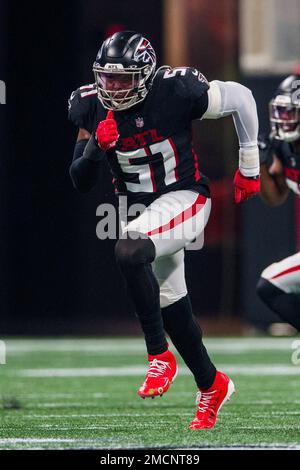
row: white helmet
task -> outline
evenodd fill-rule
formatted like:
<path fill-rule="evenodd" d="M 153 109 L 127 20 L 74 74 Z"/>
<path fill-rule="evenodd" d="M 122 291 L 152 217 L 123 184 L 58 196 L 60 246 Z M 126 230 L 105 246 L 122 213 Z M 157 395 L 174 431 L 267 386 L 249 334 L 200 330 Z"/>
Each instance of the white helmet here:
<path fill-rule="evenodd" d="M 292 75 L 284 80 L 280 85 L 274 98 L 270 102 L 269 106 L 270 120 L 272 130 L 272 134 L 276 139 L 291 142 L 298 140 L 300 137 L 300 76 Z"/>

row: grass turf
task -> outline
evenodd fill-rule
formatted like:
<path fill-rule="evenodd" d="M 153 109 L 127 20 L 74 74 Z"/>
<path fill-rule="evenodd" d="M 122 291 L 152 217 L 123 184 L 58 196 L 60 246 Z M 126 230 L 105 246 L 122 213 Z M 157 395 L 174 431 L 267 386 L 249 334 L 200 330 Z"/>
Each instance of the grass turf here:
<path fill-rule="evenodd" d="M 10 339 L 6 341 L 7 351 L 6 365 L 0 365 L 0 417 L 0 449 L 26 449 L 49 448 L 53 449 L 82 448 L 114 449 L 127 448 L 199 448 L 208 446 L 300 446 L 300 367 L 291 363 L 293 339 L 245 338 L 207 339 L 206 345 L 215 363 L 225 371 L 229 371 L 237 390 L 230 403 L 222 408 L 215 429 L 202 431 L 189 431 L 188 426 L 195 413 L 195 396 L 196 388 L 192 377 L 179 359 L 180 371 L 176 380 L 167 393 L 161 398 L 142 400 L 135 393 L 143 380 L 146 369 L 144 345 L 141 339 L 68 339 L 48 340 Z"/>

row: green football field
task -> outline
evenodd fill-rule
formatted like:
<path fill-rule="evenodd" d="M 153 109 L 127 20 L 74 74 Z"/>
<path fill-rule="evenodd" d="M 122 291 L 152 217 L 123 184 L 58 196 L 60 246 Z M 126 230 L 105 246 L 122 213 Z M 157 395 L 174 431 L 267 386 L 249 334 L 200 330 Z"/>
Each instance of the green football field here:
<path fill-rule="evenodd" d="M 195 413 L 195 396 L 196 388 L 192 377 L 180 360 L 179 373 L 174 383 L 164 396 L 146 400 L 139 399 L 136 392 L 144 378 L 146 367 L 144 343 L 140 338 L 83 339 L 6 339 L 6 365 L 0 365 L 1 381 L 0 449 L 96 449 L 153 448 L 253 447 L 280 447 L 300 448 L 300 365 L 295 365 L 299 360 L 300 338 L 291 338 L 210 338 L 206 340 L 206 345 L 218 368 L 228 373 L 236 385 L 236 395 L 222 408 L 216 427 L 211 430 L 190 431 L 188 426 Z"/>

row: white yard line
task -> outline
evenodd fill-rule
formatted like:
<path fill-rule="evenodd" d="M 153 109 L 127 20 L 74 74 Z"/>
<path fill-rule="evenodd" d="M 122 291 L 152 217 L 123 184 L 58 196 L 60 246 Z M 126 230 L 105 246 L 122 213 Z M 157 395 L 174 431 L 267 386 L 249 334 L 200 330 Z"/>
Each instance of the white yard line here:
<path fill-rule="evenodd" d="M 91 418 L 119 417 L 138 417 L 136 418 L 142 417 L 146 418 L 151 417 L 162 417 L 164 418 L 170 416 L 170 417 L 179 416 L 179 417 L 184 416 L 193 416 L 193 409 L 192 412 L 188 412 L 172 413 L 168 412 L 164 413 L 152 413 L 148 412 L 142 413 L 89 413 L 63 414 L 32 414 L 24 415 L 23 418 L 30 419 L 57 419 L 55 418 L 62 419 Z"/>
<path fill-rule="evenodd" d="M 83 398 L 81 399 L 94 398 L 107 398 L 111 396 L 111 393 L 101 393 L 97 392 L 97 393 L 90 392 L 84 393 L 80 392 L 76 393 L 56 393 L 43 392 L 39 393 L 34 393 L 22 394 L 24 393 L 17 394 L 18 399 L 22 399 L 30 401 L 38 400 L 39 401 L 47 399 L 47 400 L 52 399 L 74 399 L 74 398 L 78 399 Z"/>
<path fill-rule="evenodd" d="M 49 420 L 73 419 L 89 418 L 93 419 L 98 418 L 112 418 L 116 417 L 121 418 L 163 418 L 164 420 L 169 417 L 176 417 L 180 418 L 184 416 L 189 417 L 193 417 L 193 410 L 190 412 L 181 412 L 149 413 L 151 412 L 143 413 L 96 413 L 56 414 L 27 414 L 23 416 L 23 419 L 38 419 Z M 284 412 L 257 412 L 249 411 L 249 419 L 265 418 L 285 416 L 287 415 L 292 416 L 299 416 L 299 412 L 286 411 Z M 239 415 L 239 413 L 230 411 L 222 411 L 222 416 L 231 416 Z M 61 424 L 46 424 L 38 427 L 51 427 L 55 428 Z M 249 405 L 256 404 L 255 402 L 248 402 Z M 75 425 L 73 424 L 69 429 L 73 429 Z"/>
<path fill-rule="evenodd" d="M 57 403 L 57 402 L 37 403 L 34 404 L 35 407 L 38 408 L 83 408 L 96 406 L 96 402 L 91 402 L 84 401 L 80 402 L 72 402 L 68 403 L 64 402 Z"/>
<path fill-rule="evenodd" d="M 139 338 L 126 339 L 122 338 L 110 339 L 39 339 L 35 340 L 29 339 L 8 339 L 5 341 L 7 349 L 7 354 L 16 355 L 27 353 L 44 352 L 52 352 L 56 353 L 63 352 L 94 353 L 101 353 L 106 352 L 119 354 L 124 353 L 128 354 L 145 353 L 145 347 L 143 339 Z M 205 340 L 205 344 L 211 352 L 220 352 L 236 354 L 243 352 L 254 353 L 258 351 L 290 351 L 293 343 L 297 337 L 289 338 L 209 338 Z"/>
<path fill-rule="evenodd" d="M 99 440 L 89 439 L 64 438 L 0 438 L 0 445 L 3 444 L 9 444 L 30 443 L 36 444 L 49 443 L 77 443 L 81 442 L 88 443 L 99 443 Z"/>
<path fill-rule="evenodd" d="M 40 447 L 32 447 L 35 446 L 40 446 L 49 444 L 49 448 L 54 448 L 62 444 L 71 444 L 76 447 L 85 448 L 126 449 L 139 449 L 143 450 L 144 446 L 139 446 L 127 444 L 121 445 L 110 439 L 91 439 L 69 438 L 2 438 L 0 441 L 0 446 L 13 446 L 16 448 L 34 448 L 36 449 Z M 267 449 L 300 450 L 300 446 L 299 443 L 289 443 L 291 444 L 282 443 L 270 444 L 266 443 L 256 444 L 242 445 L 238 444 L 226 445 L 214 445 L 204 444 L 201 446 L 190 447 L 192 446 L 169 447 L 169 449 L 176 450 L 209 450 L 213 449 L 234 450 Z M 157 450 L 165 448 L 156 446 L 158 447 L 152 447 Z"/>
<path fill-rule="evenodd" d="M 258 430 L 258 431 L 265 430 L 271 430 L 282 431 L 287 430 L 285 431 L 294 430 L 300 430 L 300 425 L 296 424 L 291 424 L 283 425 L 285 424 L 273 425 L 267 425 L 263 424 L 262 426 L 236 426 L 235 430 L 236 429 L 237 429 L 245 431 L 249 431 Z"/>
<path fill-rule="evenodd" d="M 234 444 L 226 446 L 227 445 L 220 446 L 206 445 L 208 446 L 203 445 L 202 447 L 190 447 L 172 448 L 172 450 L 186 450 L 184 451 L 193 450 L 193 451 L 200 450 L 266 450 L 300 450 L 300 444 L 282 444 L 262 444 L 254 445 L 256 444 L 250 445 L 252 444 L 242 446 L 239 444 Z"/>
<path fill-rule="evenodd" d="M 27 378 L 39 378 L 62 377 L 124 377 L 145 375 L 146 371 L 146 366 L 134 365 L 136 366 L 112 367 L 82 368 L 56 368 L 34 369 L 22 369 L 8 372 L 8 376 L 17 376 Z M 217 368 L 229 374 L 252 376 L 276 376 L 285 375 L 300 376 L 300 367 L 291 365 L 282 366 L 261 364 L 238 365 L 224 364 L 220 364 Z M 192 375 L 191 373 L 186 367 L 179 367 L 179 375 L 184 376 Z"/>

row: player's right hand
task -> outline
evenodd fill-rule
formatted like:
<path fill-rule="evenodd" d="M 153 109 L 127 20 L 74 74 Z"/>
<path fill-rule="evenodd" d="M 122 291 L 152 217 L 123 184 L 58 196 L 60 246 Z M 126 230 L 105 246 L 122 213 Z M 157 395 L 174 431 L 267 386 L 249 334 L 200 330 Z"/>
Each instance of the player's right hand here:
<path fill-rule="evenodd" d="M 114 119 L 112 110 L 109 110 L 107 114 L 106 119 L 100 122 L 97 128 L 96 133 L 96 138 L 99 146 L 104 152 L 115 147 L 118 139 L 119 135 L 116 122 Z"/>

